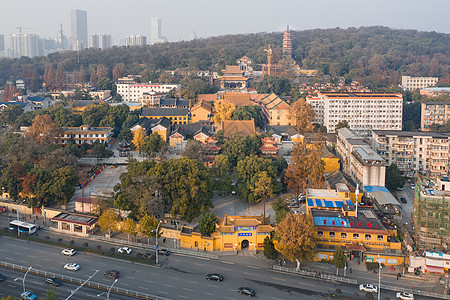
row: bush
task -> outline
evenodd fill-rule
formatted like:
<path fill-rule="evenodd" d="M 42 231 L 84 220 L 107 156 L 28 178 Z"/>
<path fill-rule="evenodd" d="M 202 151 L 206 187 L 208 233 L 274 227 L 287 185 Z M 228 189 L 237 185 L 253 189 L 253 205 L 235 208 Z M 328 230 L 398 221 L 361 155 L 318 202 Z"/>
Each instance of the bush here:
<path fill-rule="evenodd" d="M 101 245 L 97 245 L 96 248 L 97 250 L 101 250 Z"/>
<path fill-rule="evenodd" d="M 269 259 L 276 259 L 278 256 L 278 254 L 274 246 L 274 244 L 269 237 L 266 237 L 264 240 L 264 250 L 263 252 L 265 257 Z"/>
<path fill-rule="evenodd" d="M 70 242 L 69 240 L 69 245 L 73 246 L 75 243 L 72 239 Z"/>
<path fill-rule="evenodd" d="M 50 240 L 50 236 L 46 236 L 45 238 L 46 240 Z"/>
<path fill-rule="evenodd" d="M 336 289 L 335 292 L 337 295 L 341 295 L 342 293 L 341 289 Z"/>
<path fill-rule="evenodd" d="M 88 248 L 89 246 L 90 245 L 86 242 L 85 242 L 81 245 L 85 248 Z"/>
<path fill-rule="evenodd" d="M 59 243 L 61 243 L 62 242 L 62 238 L 58 238 L 57 241 Z"/>
<path fill-rule="evenodd" d="M 113 247 L 111 247 L 110 250 L 111 253 L 114 253 L 115 252 L 115 248 Z"/>

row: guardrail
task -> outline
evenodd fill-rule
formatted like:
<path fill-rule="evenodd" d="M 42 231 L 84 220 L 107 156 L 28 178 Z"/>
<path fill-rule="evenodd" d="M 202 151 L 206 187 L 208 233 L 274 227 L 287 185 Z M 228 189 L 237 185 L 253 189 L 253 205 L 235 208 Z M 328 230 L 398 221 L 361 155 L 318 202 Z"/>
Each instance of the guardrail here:
<path fill-rule="evenodd" d="M 124 240 L 111 238 L 100 236 L 91 235 L 89 238 L 92 239 L 119 244 L 144 248 L 147 249 L 155 250 L 155 245 L 145 244 L 147 243 L 141 243 Z M 176 253 L 178 254 L 205 258 L 217 260 L 220 259 L 218 255 L 202 252 L 191 251 L 187 250 L 164 247 L 164 249 L 168 250 L 172 253 Z"/>
<path fill-rule="evenodd" d="M 319 278 L 331 281 L 342 282 L 352 284 L 357 284 L 356 280 L 344 277 L 336 276 L 324 273 L 311 271 L 307 270 L 295 269 L 284 267 L 276 265 L 271 266 L 275 270 L 306 276 L 308 277 Z"/>
<path fill-rule="evenodd" d="M 306 276 L 308 277 L 319 278 L 331 281 L 341 282 L 358 285 L 358 281 L 353 279 L 342 277 L 336 276 L 329 274 L 311 271 L 305 270 L 301 270 L 293 269 L 276 265 L 271 266 L 275 270 L 290 273 Z M 396 292 L 407 292 L 411 293 L 411 292 L 415 295 L 419 295 L 424 296 L 441 299 L 450 299 L 450 295 L 445 295 L 423 291 L 415 289 L 410 289 L 392 286 L 384 285 L 383 284 L 379 287 L 382 289 L 391 291 Z"/>
<path fill-rule="evenodd" d="M 118 294 L 129 296 L 142 299 L 151 300 L 171 300 L 168 298 L 162 297 L 122 288 L 112 286 L 111 292 Z M 43 271 L 35 268 L 31 268 L 29 272 L 36 275 L 46 277 L 52 277 L 57 278 L 64 281 L 76 284 L 81 285 L 85 280 L 80 279 L 51 272 Z M 25 272 L 27 271 L 29 267 L 13 264 L 6 262 L 0 261 L 0 266 L 5 267 L 10 269 L 19 270 Z M 89 281 L 84 285 L 94 288 L 106 291 L 111 287 L 108 285 Z"/>

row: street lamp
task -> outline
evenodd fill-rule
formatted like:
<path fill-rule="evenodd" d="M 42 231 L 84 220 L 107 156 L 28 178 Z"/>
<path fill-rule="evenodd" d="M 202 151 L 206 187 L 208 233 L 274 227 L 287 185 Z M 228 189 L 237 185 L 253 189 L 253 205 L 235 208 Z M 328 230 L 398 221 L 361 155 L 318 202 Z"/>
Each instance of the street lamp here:
<path fill-rule="evenodd" d="M 115 279 L 116 280 L 112 283 L 107 292 L 103 292 L 97 295 L 97 297 L 101 296 L 106 293 L 107 297 L 107 300 L 109 300 L 110 293 L 112 288 L 114 285 L 118 280 L 118 279 L 119 278 Z"/>
<path fill-rule="evenodd" d="M 25 202 L 27 201 L 25 200 L 22 201 L 22 202 L 18 204 L 17 209 L 17 221 L 19 221 L 19 209 L 20 205 L 24 203 Z M 19 225 L 17 229 L 18 237 L 20 236 Z"/>
<path fill-rule="evenodd" d="M 159 262 L 158 255 L 158 235 L 159 227 L 162 222 L 161 219 L 158 223 L 157 228 L 152 230 L 151 232 L 154 232 L 156 229 L 156 245 L 155 249 L 156 257 L 156 264 L 157 266 Z"/>
<path fill-rule="evenodd" d="M 22 278 L 18 278 L 14 279 L 14 281 L 21 280 L 23 281 L 23 292 L 27 291 L 25 289 L 25 280 L 26 276 L 28 273 L 32 268 L 32 266 L 30 266 L 24 275 L 24 277 Z"/>
<path fill-rule="evenodd" d="M 381 286 L 381 271 L 382 267 L 381 265 L 381 261 L 379 257 L 379 254 L 378 256 L 379 270 L 379 274 L 378 289 L 378 300 L 380 300 Z"/>

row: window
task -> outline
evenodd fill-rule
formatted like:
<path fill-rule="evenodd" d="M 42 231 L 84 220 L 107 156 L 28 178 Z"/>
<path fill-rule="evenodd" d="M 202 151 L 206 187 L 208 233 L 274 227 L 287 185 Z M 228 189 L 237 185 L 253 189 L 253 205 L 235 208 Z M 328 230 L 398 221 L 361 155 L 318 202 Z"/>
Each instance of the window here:
<path fill-rule="evenodd" d="M 341 233 L 341 239 L 346 239 L 347 238 L 347 234 L 345 233 Z"/>
<path fill-rule="evenodd" d="M 382 235 L 378 235 L 377 238 L 378 241 L 383 241 L 383 236 Z"/>
<path fill-rule="evenodd" d="M 330 238 L 334 238 L 335 236 L 335 232 L 329 232 L 329 236 Z"/>
<path fill-rule="evenodd" d="M 318 231 L 318 237 L 323 237 L 323 232 L 322 231 Z"/>
<path fill-rule="evenodd" d="M 60 225 L 62 225 L 62 230 L 70 230 L 70 225 L 68 223 L 64 223 L 64 222 Z"/>
<path fill-rule="evenodd" d="M 359 239 L 359 234 L 353 234 L 353 239 Z"/>
<path fill-rule="evenodd" d="M 74 231 L 77 232 L 82 232 L 82 226 L 80 225 L 76 225 L 75 223 L 74 227 Z"/>
<path fill-rule="evenodd" d="M 371 239 L 371 235 L 370 234 L 366 234 L 365 236 L 365 240 L 370 240 Z"/>

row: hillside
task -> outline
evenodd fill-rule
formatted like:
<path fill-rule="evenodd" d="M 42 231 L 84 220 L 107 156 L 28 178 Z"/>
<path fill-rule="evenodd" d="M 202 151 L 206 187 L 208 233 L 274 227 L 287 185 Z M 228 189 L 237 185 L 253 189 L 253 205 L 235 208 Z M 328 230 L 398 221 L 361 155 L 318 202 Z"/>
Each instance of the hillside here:
<path fill-rule="evenodd" d="M 371 85 L 380 87 L 398 84 L 400 75 L 429 76 L 447 77 L 450 72 L 450 35 L 433 32 L 420 32 L 412 30 L 397 30 L 384 27 L 363 27 L 343 29 L 319 29 L 303 31 L 292 31 L 295 59 L 301 67 L 319 69 L 325 74 L 344 76 L 348 79 L 358 80 Z M 246 55 L 258 64 L 267 62 L 264 49 L 270 43 L 273 48 L 281 48 L 283 36 L 281 33 L 263 33 L 240 35 L 228 35 L 190 41 L 155 45 L 137 48 L 115 47 L 106 50 L 88 49 L 79 53 L 71 51 L 51 54 L 47 57 L 11 59 L 0 59 L 0 87 L 4 87 L 5 81 L 25 77 L 33 77 L 28 81 L 34 81 L 36 87 L 44 72 L 45 64 L 51 62 L 55 64 L 62 63 L 65 71 L 78 70 L 82 65 L 87 75 L 100 64 L 105 65 L 111 74 L 113 67 L 123 61 L 129 74 L 148 74 L 158 70 L 187 69 L 218 70 L 227 64 L 234 64 L 237 58 Z"/>

